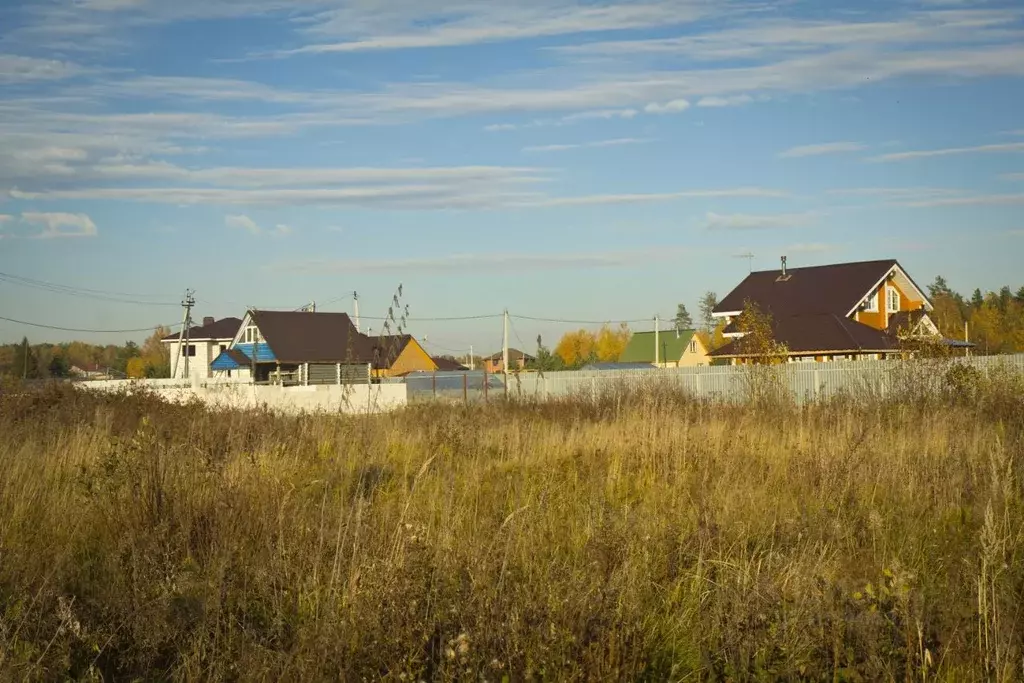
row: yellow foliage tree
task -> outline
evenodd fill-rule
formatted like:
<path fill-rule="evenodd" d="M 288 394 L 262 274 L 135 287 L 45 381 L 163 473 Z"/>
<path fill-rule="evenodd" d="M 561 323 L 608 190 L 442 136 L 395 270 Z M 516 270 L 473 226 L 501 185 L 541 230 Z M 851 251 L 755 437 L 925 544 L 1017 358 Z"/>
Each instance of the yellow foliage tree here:
<path fill-rule="evenodd" d="M 573 366 L 586 361 L 594 354 L 597 340 L 593 333 L 584 329 L 565 333 L 555 348 L 555 352 L 567 366 Z"/>
<path fill-rule="evenodd" d="M 621 323 L 617 329 L 613 329 L 606 323 L 597 334 L 595 348 L 596 355 L 600 361 L 609 362 L 617 362 L 628 344 L 632 333 L 625 323 Z"/>
<path fill-rule="evenodd" d="M 145 378 L 148 365 L 145 359 L 138 357 L 134 357 L 128 360 L 126 368 L 126 373 L 129 378 L 136 379 L 140 379 Z"/>

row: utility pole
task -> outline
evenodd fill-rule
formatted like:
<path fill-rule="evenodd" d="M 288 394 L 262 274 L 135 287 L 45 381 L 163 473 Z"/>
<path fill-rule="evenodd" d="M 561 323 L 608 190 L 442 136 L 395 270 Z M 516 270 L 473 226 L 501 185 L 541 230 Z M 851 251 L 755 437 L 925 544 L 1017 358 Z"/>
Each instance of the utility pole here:
<path fill-rule="evenodd" d="M 359 300 L 357 291 L 353 291 L 354 313 L 354 321 L 355 327 L 357 332 L 360 332 L 360 330 Z"/>
<path fill-rule="evenodd" d="M 190 312 L 191 308 L 194 304 L 193 290 L 186 290 L 185 297 L 182 302 L 184 310 L 182 324 L 182 328 L 179 333 L 178 351 L 174 358 L 172 369 L 172 378 L 177 378 L 177 369 L 180 356 L 184 353 L 187 353 L 187 346 L 183 346 L 183 340 L 187 339 L 190 322 Z M 186 354 L 185 374 L 187 375 L 188 371 L 188 363 Z"/>
<path fill-rule="evenodd" d="M 181 303 L 185 308 L 185 328 L 184 332 L 185 338 L 185 357 L 184 374 L 186 378 L 190 377 L 189 371 L 190 363 L 189 359 L 190 357 L 190 329 L 192 324 L 191 313 L 191 308 L 195 305 L 194 290 L 186 290 L 185 300 Z"/>
<path fill-rule="evenodd" d="M 655 327 L 655 366 L 660 368 L 660 356 L 659 352 L 660 350 L 660 319 L 659 315 L 655 315 L 654 319 Z"/>
<path fill-rule="evenodd" d="M 505 309 L 503 319 L 503 347 L 502 351 L 503 357 L 503 367 L 506 396 L 508 389 L 508 366 L 509 362 L 508 343 L 508 339 L 509 317 L 507 309 Z"/>
<path fill-rule="evenodd" d="M 475 364 L 474 349 L 473 345 L 470 345 L 469 352 L 470 350 L 469 359 L 470 370 L 473 371 L 475 370 Z"/>

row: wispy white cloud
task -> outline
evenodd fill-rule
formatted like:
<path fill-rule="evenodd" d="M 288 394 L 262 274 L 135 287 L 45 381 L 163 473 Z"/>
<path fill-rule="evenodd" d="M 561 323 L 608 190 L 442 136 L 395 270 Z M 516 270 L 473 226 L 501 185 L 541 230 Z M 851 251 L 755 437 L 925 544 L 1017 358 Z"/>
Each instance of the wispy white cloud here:
<path fill-rule="evenodd" d="M 258 235 L 261 231 L 260 227 L 249 217 L 245 215 L 229 215 L 225 217 L 225 226 L 231 228 L 244 230 L 254 235 Z"/>
<path fill-rule="evenodd" d="M 529 146 L 522 149 L 523 152 L 532 153 L 564 151 L 585 148 L 600 148 L 649 143 L 654 139 L 646 138 L 618 138 L 580 143 L 558 144 L 553 144 L 537 146 Z"/>
<path fill-rule="evenodd" d="M 845 141 L 796 146 L 779 153 L 779 158 L 793 158 L 855 152 L 863 150 L 865 147 L 862 143 Z"/>
<path fill-rule="evenodd" d="M 1024 172 L 1020 173 L 1010 173 L 999 175 L 1000 179 L 1010 181 L 1024 181 Z"/>
<path fill-rule="evenodd" d="M 425 273 L 472 272 L 520 272 L 524 270 L 541 270 L 550 269 L 565 270 L 635 266 L 676 259 L 690 251 L 684 248 L 667 248 L 654 250 L 620 250 L 605 252 L 588 252 L 545 254 L 541 253 L 522 253 L 458 254 L 430 257 L 373 260 L 369 259 L 345 260 L 321 259 L 278 264 L 270 269 L 281 272 L 421 272 Z"/>
<path fill-rule="evenodd" d="M 902 201 L 892 201 L 890 205 L 903 207 L 920 208 L 972 206 L 1019 205 L 1024 204 L 1024 194 L 989 194 L 987 195 L 972 195 L 956 197 L 941 197 L 922 199 L 914 199 Z"/>
<path fill-rule="evenodd" d="M 707 230 L 716 231 L 731 231 L 762 230 L 784 228 L 803 227 L 811 224 L 816 220 L 816 216 L 810 213 L 794 214 L 770 214 L 766 215 L 748 214 L 722 214 L 707 212 L 705 219 L 704 226 Z"/>
<path fill-rule="evenodd" d="M 13 199 L 45 201 L 63 200 L 67 201 L 116 200 L 183 205 L 262 206 L 354 206 L 403 210 L 488 209 L 533 208 L 661 202 L 698 198 L 724 198 L 729 197 L 780 198 L 788 195 L 783 191 L 752 187 L 637 194 L 602 194 L 578 196 L 550 196 L 536 192 L 522 191 L 506 186 L 477 186 L 461 182 L 446 184 L 397 184 L 331 188 L 273 188 L 257 189 L 173 187 L 149 188 L 126 187 L 53 190 L 30 193 L 14 190 L 9 193 Z"/>
<path fill-rule="evenodd" d="M 754 98 L 749 95 L 743 94 L 738 95 L 724 97 L 718 96 L 712 96 L 702 97 L 697 103 L 697 107 L 718 107 L 739 106 L 753 102 Z"/>
<path fill-rule="evenodd" d="M 42 59 L 9 54 L 0 54 L 0 84 L 9 84 L 36 81 L 51 81 L 67 79 L 88 72 L 85 68 L 74 63 L 49 59 Z"/>
<path fill-rule="evenodd" d="M 1024 142 L 1019 143 L 1011 143 L 991 144 L 966 147 L 946 148 L 927 150 L 921 150 L 893 153 L 873 157 L 872 160 L 881 162 L 904 161 L 914 159 L 967 154 L 1004 153 L 1024 152 Z"/>
<path fill-rule="evenodd" d="M 1015 24 L 1022 14 L 1019 9 L 1004 8 L 966 11 L 917 11 L 898 18 L 873 21 L 766 19 L 756 15 L 748 22 L 718 31 L 695 33 L 679 37 L 592 42 L 555 48 L 565 53 L 608 56 L 624 59 L 655 55 L 662 57 L 675 56 L 706 61 L 752 60 L 777 58 L 781 55 L 831 51 L 853 48 L 873 48 L 892 45 L 925 45 L 943 43 L 977 43 L 994 40 L 1008 40 L 1020 34 Z"/>
<path fill-rule="evenodd" d="M 662 104 L 655 102 L 647 104 L 644 108 L 645 112 L 651 114 L 665 114 L 678 113 L 684 111 L 690 107 L 690 103 L 684 99 L 675 99 Z"/>
<path fill-rule="evenodd" d="M 278 57 L 299 54 L 371 51 L 460 46 L 552 36 L 679 25 L 707 15 L 708 7 L 695 2 L 668 2 L 660 1 L 582 6 L 571 2 L 517 3 L 513 5 L 491 0 L 472 2 L 453 2 L 442 8 L 433 3 L 410 3 L 392 0 L 373 5 L 377 16 L 368 15 L 371 7 L 358 3 L 324 12 L 316 16 L 306 32 L 315 37 L 339 36 L 344 40 L 318 42 L 275 53 Z"/>
<path fill-rule="evenodd" d="M 96 226 L 89 216 L 83 213 L 41 212 L 23 212 L 20 218 L 27 223 L 43 226 L 43 231 L 30 236 L 39 239 L 47 239 L 81 237 L 92 237 L 97 235 L 98 231 Z"/>
<path fill-rule="evenodd" d="M 623 204 L 660 202 L 702 198 L 737 198 L 741 197 L 752 198 L 782 198 L 789 195 L 784 191 L 753 187 L 695 190 L 660 193 L 602 194 L 568 197 L 558 197 L 520 202 L 520 206 L 547 207 Z"/>
<path fill-rule="evenodd" d="M 631 108 L 625 109 L 606 109 L 580 112 L 564 116 L 559 120 L 564 123 L 574 123 L 579 121 L 592 120 L 627 119 L 632 119 L 639 113 L 638 110 Z"/>
<path fill-rule="evenodd" d="M 936 197 L 952 196 L 963 194 L 963 190 L 952 188 L 914 187 L 903 188 L 897 187 L 861 187 L 859 188 L 838 188 L 826 190 L 828 194 L 847 196 L 874 197 L 893 199 Z"/>
<path fill-rule="evenodd" d="M 277 224 L 272 230 L 265 230 L 252 219 L 248 216 L 243 214 L 225 216 L 225 225 L 229 228 L 243 230 L 253 235 L 271 234 L 275 236 L 286 236 L 292 234 L 292 228 L 285 224 Z"/>

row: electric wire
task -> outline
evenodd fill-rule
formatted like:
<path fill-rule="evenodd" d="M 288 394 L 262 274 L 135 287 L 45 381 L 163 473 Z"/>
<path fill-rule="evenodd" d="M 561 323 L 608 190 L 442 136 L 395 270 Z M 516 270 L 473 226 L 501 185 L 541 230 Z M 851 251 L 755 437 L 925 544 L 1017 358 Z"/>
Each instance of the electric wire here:
<path fill-rule="evenodd" d="M 111 330 L 101 330 L 93 329 L 73 328 L 49 325 L 19 320 L 6 317 L 0 315 L 0 320 L 22 325 L 52 330 L 68 332 L 106 334 L 122 333 L 151 332 L 159 327 L 175 328 L 181 326 L 180 322 L 171 324 L 159 325 L 142 328 Z"/>
<path fill-rule="evenodd" d="M 110 292 L 68 286 L 0 272 L 0 281 L 11 284 L 53 293 L 116 303 L 122 303 L 149 306 L 177 306 L 181 304 L 159 301 L 145 301 L 137 298 L 133 299 L 123 297 L 131 296 L 140 297 L 145 295 Z"/>

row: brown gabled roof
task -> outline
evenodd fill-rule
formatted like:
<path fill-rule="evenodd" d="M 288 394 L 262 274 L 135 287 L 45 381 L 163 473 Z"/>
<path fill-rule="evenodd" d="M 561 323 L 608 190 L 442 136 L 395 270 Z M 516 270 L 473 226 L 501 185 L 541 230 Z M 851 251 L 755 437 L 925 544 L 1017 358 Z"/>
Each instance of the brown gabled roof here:
<path fill-rule="evenodd" d="M 518 362 L 522 357 L 529 361 L 534 359 L 534 357 L 517 349 L 510 347 L 508 350 L 508 354 L 509 360 Z M 498 361 L 503 360 L 503 352 L 499 351 L 483 359 L 489 361 Z"/>
<path fill-rule="evenodd" d="M 772 324 L 774 341 L 785 344 L 790 354 L 817 352 L 825 353 L 862 352 L 886 352 L 898 349 L 898 342 L 893 336 L 864 324 L 849 319 L 840 314 L 799 315 L 773 319 Z M 744 356 L 742 340 L 735 340 L 711 353 L 715 357 Z"/>
<path fill-rule="evenodd" d="M 216 339 L 232 340 L 236 335 L 238 330 L 242 324 L 242 320 L 233 317 L 229 317 L 217 321 L 209 325 L 199 326 L 190 328 L 187 336 L 191 340 Z M 162 341 L 177 341 L 182 334 L 178 332 L 162 338 Z"/>
<path fill-rule="evenodd" d="M 454 360 L 442 357 L 431 357 L 437 366 L 438 371 L 465 371 L 469 369 L 466 366 Z"/>
<path fill-rule="evenodd" d="M 902 311 L 889 314 L 888 321 L 887 333 L 894 336 L 901 334 L 908 334 L 914 332 L 923 319 L 927 314 L 922 308 L 914 311 Z"/>
<path fill-rule="evenodd" d="M 715 307 L 714 313 L 725 313 L 743 310 L 748 299 L 777 318 L 798 315 L 836 314 L 845 317 L 898 262 L 890 259 L 882 260 L 787 269 L 787 279 L 780 279 L 781 270 L 753 272 Z"/>
<path fill-rule="evenodd" d="M 318 312 L 252 311 L 252 318 L 279 363 L 372 363 L 374 358 L 373 345 L 370 339 L 357 331 L 346 313 Z"/>
<path fill-rule="evenodd" d="M 390 368 L 413 339 L 412 335 L 383 335 L 378 337 L 367 337 L 371 344 L 371 348 L 378 349 L 375 355 L 375 364 L 380 367 Z"/>

